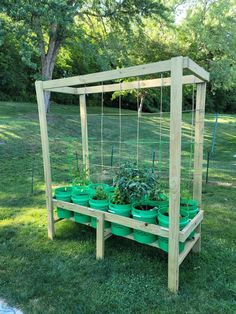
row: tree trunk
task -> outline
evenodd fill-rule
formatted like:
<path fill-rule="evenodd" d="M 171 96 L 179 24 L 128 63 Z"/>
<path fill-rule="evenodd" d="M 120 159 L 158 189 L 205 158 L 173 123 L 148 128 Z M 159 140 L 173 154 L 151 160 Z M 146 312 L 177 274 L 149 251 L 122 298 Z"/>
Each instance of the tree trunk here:
<path fill-rule="evenodd" d="M 57 56 L 60 48 L 61 42 L 58 38 L 59 29 L 57 24 L 53 24 L 51 27 L 51 34 L 49 40 L 48 49 L 46 55 L 44 49 L 41 49 L 41 67 L 42 71 L 41 72 L 43 81 L 44 80 L 51 80 L 52 78 L 54 68 Z M 44 91 L 44 95 L 45 101 L 46 112 L 49 112 L 50 106 L 50 95 L 51 95 L 50 91 Z"/>
<path fill-rule="evenodd" d="M 138 115 L 140 118 L 142 113 L 144 101 L 145 97 L 146 96 L 142 95 L 141 94 L 139 107 L 138 111 Z"/>

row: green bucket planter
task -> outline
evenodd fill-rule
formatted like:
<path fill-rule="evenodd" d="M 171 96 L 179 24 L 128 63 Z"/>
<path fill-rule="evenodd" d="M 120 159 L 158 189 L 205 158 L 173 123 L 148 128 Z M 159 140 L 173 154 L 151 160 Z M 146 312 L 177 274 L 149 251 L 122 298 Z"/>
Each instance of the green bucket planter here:
<path fill-rule="evenodd" d="M 72 202 L 79 205 L 88 207 L 87 206 L 89 205 L 89 193 L 87 192 L 76 192 L 78 193 L 73 192 L 72 197 Z M 80 223 L 87 223 L 91 222 L 91 217 L 87 215 L 82 214 L 75 212 L 74 214 L 74 218 L 75 222 Z"/>
<path fill-rule="evenodd" d="M 90 196 L 89 203 L 89 207 L 93 209 L 102 211 L 107 212 L 109 208 L 109 200 L 96 200 L 91 197 Z M 95 217 L 91 217 L 91 226 L 94 228 L 96 228 L 97 224 L 97 218 Z M 109 228 L 110 226 L 110 222 L 106 221 L 105 222 L 105 228 Z"/>
<path fill-rule="evenodd" d="M 156 224 L 157 212 L 156 202 L 152 201 L 147 202 L 139 204 L 140 203 L 134 203 L 132 206 L 132 215 L 133 219 L 145 222 L 152 224 Z M 150 233 L 145 232 L 138 230 L 134 230 L 134 238 L 137 242 L 145 244 L 149 244 L 154 242 L 157 240 L 157 236 Z M 146 211 L 145 209 L 141 209 L 141 206 L 145 206 L 147 207 Z"/>
<path fill-rule="evenodd" d="M 181 198 L 180 201 L 180 209 L 186 211 L 188 213 L 190 221 L 192 219 L 198 214 L 199 210 L 199 205 L 197 200 L 190 200 L 185 198 Z M 195 231 L 194 231 L 189 235 L 188 239 L 190 239 L 194 237 L 195 235 Z"/>
<path fill-rule="evenodd" d="M 66 201 L 67 202 L 71 202 L 71 199 L 72 187 L 60 187 L 55 189 L 55 198 L 58 200 Z M 69 210 L 63 208 L 57 207 L 57 212 L 58 218 L 65 219 L 65 218 L 68 219 L 72 217 L 73 217 L 73 211 L 69 211 Z"/>
<path fill-rule="evenodd" d="M 169 228 L 169 220 L 168 209 L 164 208 L 162 208 L 158 210 L 158 216 L 159 225 L 165 228 Z M 181 231 L 189 222 L 189 218 L 187 212 L 181 210 L 180 213 L 180 220 L 179 227 Z M 159 235 L 158 240 L 159 247 L 163 250 L 163 251 L 168 252 L 168 238 L 160 237 Z M 184 250 L 185 246 L 185 242 L 179 242 L 179 252 L 181 252 Z"/>
<path fill-rule="evenodd" d="M 119 205 L 121 204 L 114 204 L 110 202 L 109 204 L 109 208 L 108 212 L 118 215 L 126 217 L 130 217 L 131 213 L 131 204 Z M 119 224 L 113 223 L 111 223 L 111 230 L 112 234 L 120 236 L 124 236 L 129 235 L 132 231 L 132 229 Z"/>
<path fill-rule="evenodd" d="M 73 186 L 72 189 L 72 194 L 77 194 L 82 193 L 86 192 L 84 193 L 89 193 L 89 190 L 87 185 L 83 185 L 79 186 L 79 185 L 77 186 Z"/>

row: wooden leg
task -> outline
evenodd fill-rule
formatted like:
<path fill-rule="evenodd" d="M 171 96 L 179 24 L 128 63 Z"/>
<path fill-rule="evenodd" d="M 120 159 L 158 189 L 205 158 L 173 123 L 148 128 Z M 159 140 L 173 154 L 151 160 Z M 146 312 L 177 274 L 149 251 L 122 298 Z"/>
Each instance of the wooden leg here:
<path fill-rule="evenodd" d="M 193 245 L 192 251 L 195 253 L 200 253 L 201 251 L 201 224 L 199 224 L 199 226 L 194 230 L 198 233 L 200 233 L 200 236 L 198 240 L 194 246 Z"/>
<path fill-rule="evenodd" d="M 170 129 L 170 155 L 169 178 L 170 201 L 169 202 L 169 237 L 168 268 L 168 287 L 170 291 L 175 293 L 178 291 L 179 283 L 179 224 L 180 202 L 181 169 L 181 137 L 182 115 L 182 86 L 183 64 L 183 58 L 181 57 L 171 58 L 171 84 Z"/>
<path fill-rule="evenodd" d="M 178 292 L 179 284 L 179 253 L 175 248 L 173 251 L 173 245 L 171 250 L 170 241 L 170 239 L 169 238 L 169 243 L 168 262 L 168 287 L 171 292 L 176 293 Z"/>
<path fill-rule="evenodd" d="M 104 259 L 104 248 L 105 244 L 104 233 L 104 214 L 100 214 L 97 220 L 96 238 L 96 258 L 97 260 L 101 260 Z"/>
<path fill-rule="evenodd" d="M 49 239 L 53 239 L 55 233 L 54 226 L 54 215 L 53 211 L 52 192 L 51 181 L 52 183 L 51 174 L 50 158 L 49 145 L 46 115 L 46 109 L 44 100 L 43 83 L 42 81 L 37 81 L 35 84 L 36 88 L 36 92 L 38 105 L 40 128 L 42 147 L 43 160 L 44 166 L 44 173 L 46 189 L 46 204 L 47 208 L 48 226 L 48 235 Z"/>

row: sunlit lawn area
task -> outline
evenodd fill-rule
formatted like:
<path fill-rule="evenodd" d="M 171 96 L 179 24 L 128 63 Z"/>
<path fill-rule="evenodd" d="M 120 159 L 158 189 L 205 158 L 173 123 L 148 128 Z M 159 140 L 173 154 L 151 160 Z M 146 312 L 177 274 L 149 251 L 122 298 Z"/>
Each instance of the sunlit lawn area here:
<path fill-rule="evenodd" d="M 236 313 L 236 243 L 235 239 L 236 207 L 236 195 L 234 187 L 211 185 L 204 185 L 203 203 L 205 212 L 205 217 L 202 228 L 202 250 L 201 255 L 190 254 L 180 268 L 180 291 L 176 296 L 169 293 L 167 289 L 167 255 L 157 249 L 114 236 L 106 241 L 105 261 L 95 261 L 95 231 L 87 227 L 68 221 L 59 222 L 56 226 L 56 240 L 51 242 L 47 238 L 47 225 L 39 128 L 36 104 L 0 102 L 0 171 L 1 175 L 0 214 L 0 296 L 10 304 L 21 308 L 24 313 L 177 313 Z M 77 118 L 78 106 L 59 106 L 55 105 L 48 117 L 54 185 L 71 183 L 76 170 L 76 160 L 81 158 L 80 129 L 79 116 Z M 118 149 L 115 141 L 119 142 L 119 123 L 116 109 L 106 108 L 106 112 L 112 114 L 104 118 L 104 133 L 106 142 L 103 147 L 105 169 L 101 175 L 101 168 L 92 164 L 99 164 L 101 156 L 100 131 L 100 117 L 93 115 L 88 117 L 93 180 L 108 179 L 112 171 L 111 160 L 112 145 L 114 150 L 113 169 L 118 161 Z M 233 169 L 227 173 L 227 178 L 222 177 L 221 182 L 226 183 L 235 181 L 234 156 L 236 152 L 236 115 L 225 115 L 220 118 L 220 126 L 218 130 L 215 160 Z M 143 115 L 140 124 L 139 152 L 141 161 L 151 166 L 153 151 L 160 152 L 160 121 L 158 115 Z M 136 118 L 131 111 L 124 110 L 122 118 L 122 156 L 124 160 L 136 154 L 137 147 Z M 187 113 L 184 117 L 183 134 L 183 172 L 188 179 L 191 175 L 189 168 L 191 164 L 191 115 Z M 167 113 L 162 121 L 161 140 L 162 165 L 160 170 L 161 178 L 165 185 L 168 162 L 168 137 L 169 121 Z M 214 116 L 206 115 L 205 143 L 206 151 L 211 145 Z M 97 113 L 99 108 L 90 108 L 89 113 Z M 214 169 L 216 178 L 220 178 L 221 174 Z M 160 167 L 155 161 L 155 168 Z"/>

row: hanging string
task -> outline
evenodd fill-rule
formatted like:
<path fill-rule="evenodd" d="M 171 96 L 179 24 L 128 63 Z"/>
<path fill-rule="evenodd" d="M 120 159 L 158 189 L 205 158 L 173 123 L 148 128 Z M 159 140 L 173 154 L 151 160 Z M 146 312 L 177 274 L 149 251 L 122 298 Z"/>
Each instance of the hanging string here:
<path fill-rule="evenodd" d="M 162 166 L 162 128 L 163 110 L 163 76 L 161 73 L 161 81 L 160 98 L 160 112 L 159 117 L 160 121 L 159 126 L 159 158 L 158 166 L 159 176 L 161 176 Z"/>
<path fill-rule="evenodd" d="M 101 131 L 101 171 L 103 175 L 104 162 L 103 149 L 103 133 L 104 117 L 104 86 L 102 81 L 102 90 L 101 107 L 101 129 L 100 127 Z"/>
<path fill-rule="evenodd" d="M 192 179 L 192 160 L 193 153 L 194 139 L 194 130 L 195 112 L 195 86 L 193 83 L 192 88 L 192 107 L 191 124 L 190 142 L 190 149 L 189 166 L 189 188 L 191 187 Z"/>
<path fill-rule="evenodd" d="M 140 130 L 140 118 L 141 114 L 140 109 L 140 100 L 141 98 L 139 97 L 140 89 L 140 81 L 138 81 L 137 98 L 137 129 L 136 146 L 136 162 L 138 167 L 139 163 L 139 146 Z"/>
<path fill-rule="evenodd" d="M 122 141 L 122 118 L 121 103 L 121 82 L 119 82 L 119 91 L 120 89 L 119 98 L 119 165 L 121 165 L 121 157 Z"/>

